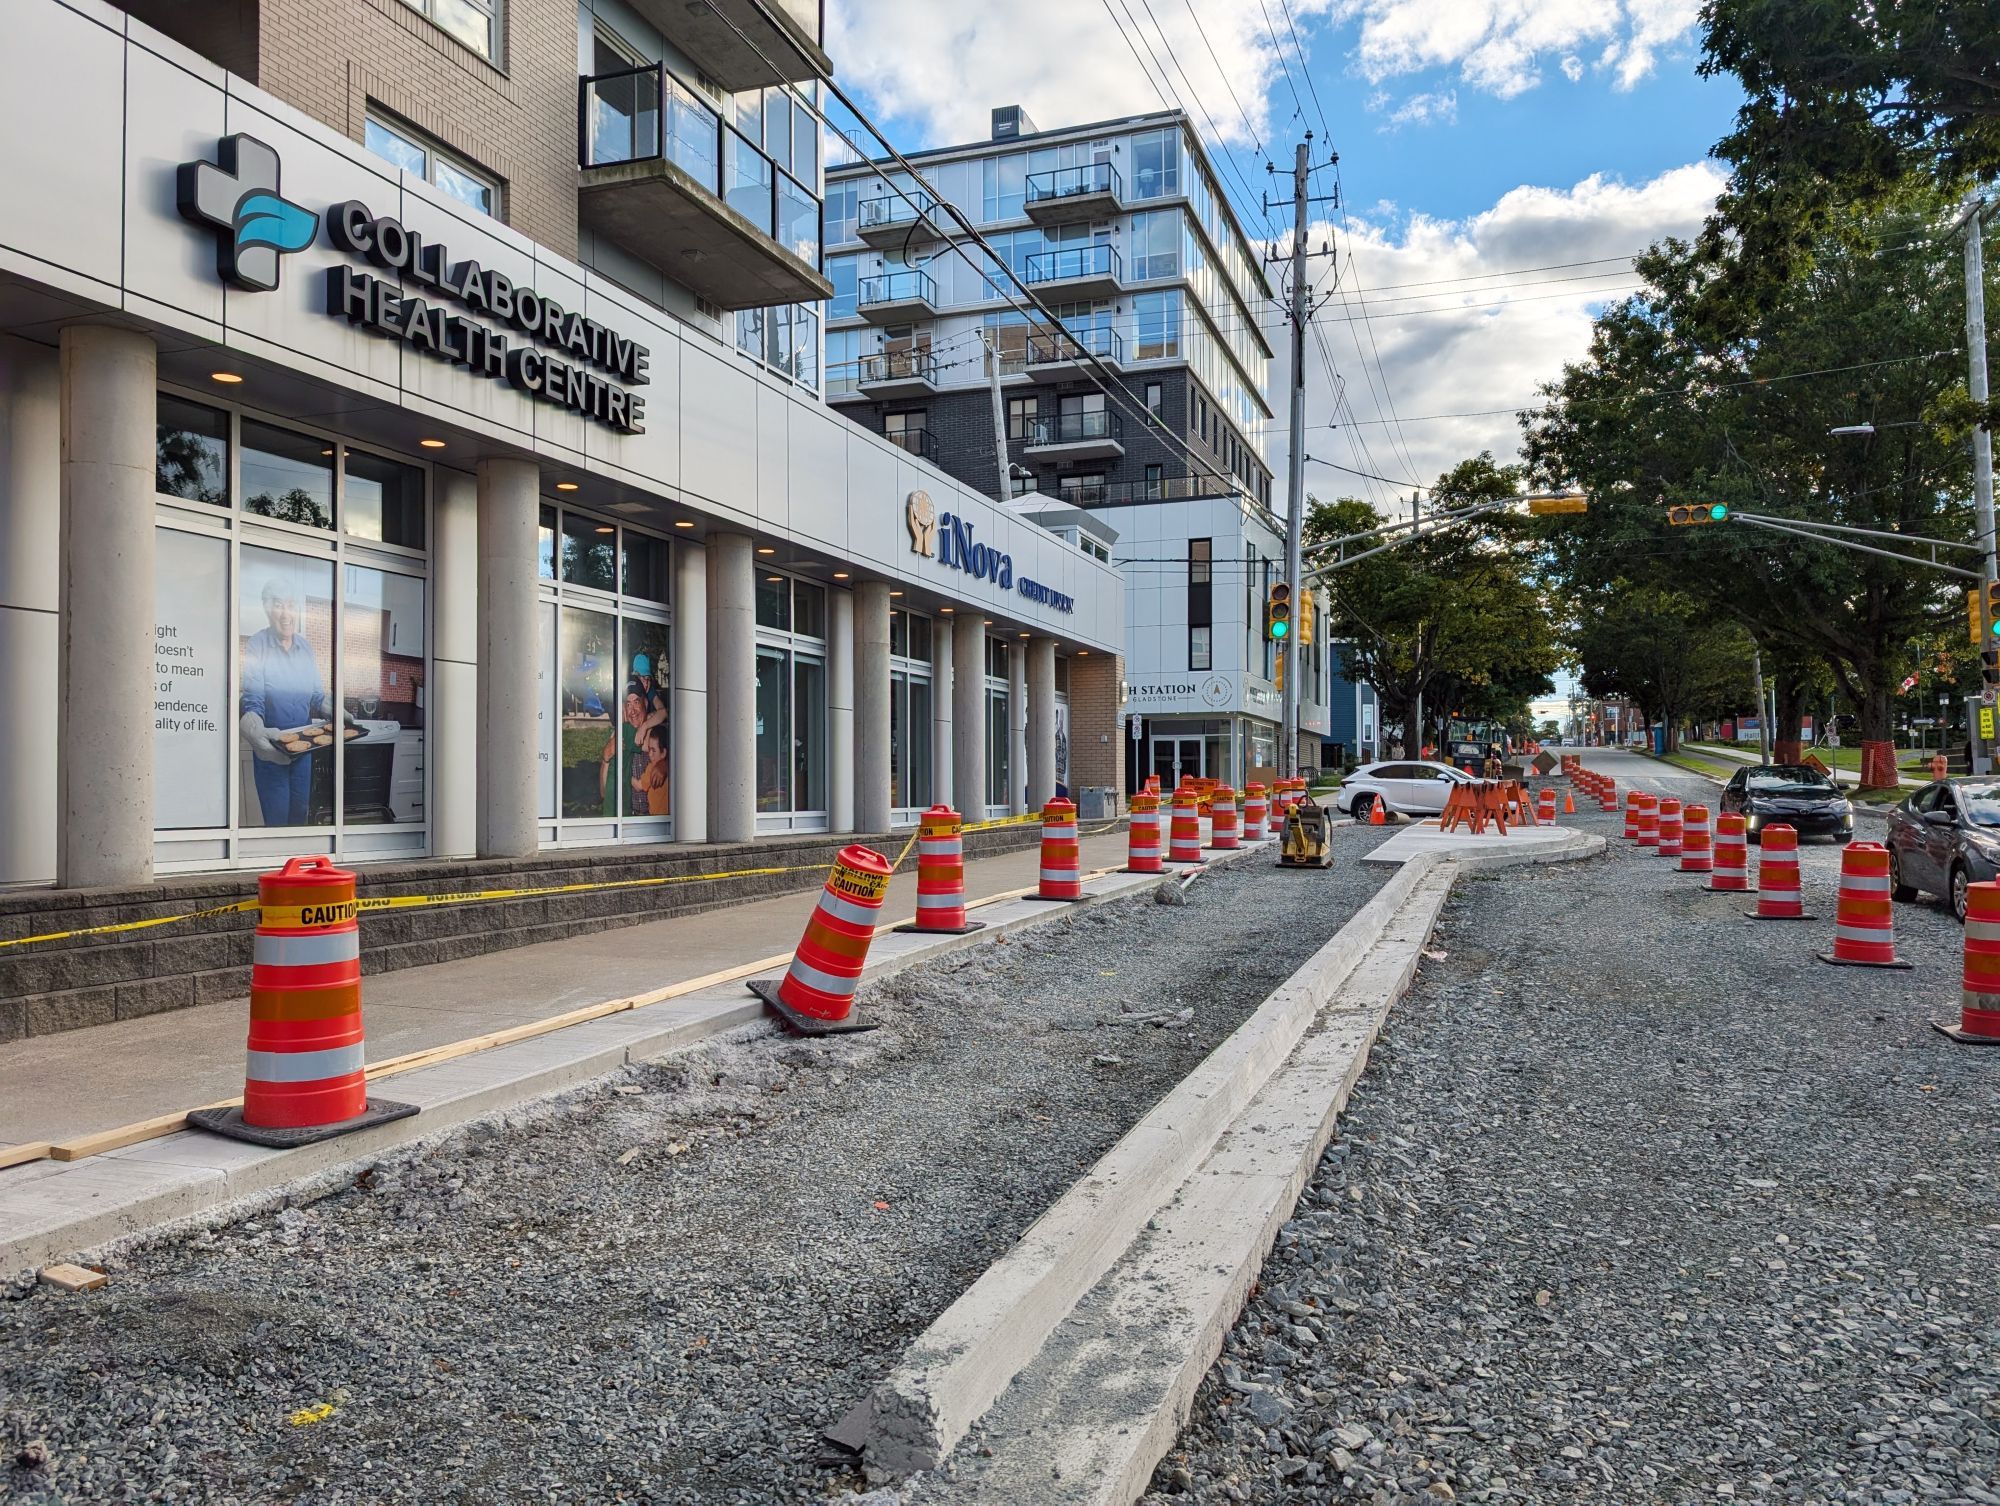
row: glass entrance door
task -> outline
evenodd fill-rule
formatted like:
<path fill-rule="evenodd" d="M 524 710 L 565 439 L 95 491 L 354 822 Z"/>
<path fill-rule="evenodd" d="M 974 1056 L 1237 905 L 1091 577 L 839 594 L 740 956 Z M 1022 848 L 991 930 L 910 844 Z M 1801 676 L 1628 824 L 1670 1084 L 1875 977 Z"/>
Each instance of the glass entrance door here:
<path fill-rule="evenodd" d="M 1150 772 L 1159 777 L 1162 789 L 1169 791 L 1177 788 L 1182 776 L 1201 777 L 1205 775 L 1203 738 L 1197 737 L 1156 736 L 1151 739 L 1152 753 Z"/>

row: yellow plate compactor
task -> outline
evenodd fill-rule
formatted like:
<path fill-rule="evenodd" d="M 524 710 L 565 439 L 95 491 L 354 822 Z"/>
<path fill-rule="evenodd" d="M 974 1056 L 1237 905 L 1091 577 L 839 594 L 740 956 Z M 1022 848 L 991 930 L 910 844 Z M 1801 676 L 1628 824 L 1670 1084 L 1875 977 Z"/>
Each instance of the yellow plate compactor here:
<path fill-rule="evenodd" d="M 1308 795 L 1289 807 L 1283 828 L 1279 860 L 1280 867 L 1329 869 L 1333 863 L 1325 809 Z"/>

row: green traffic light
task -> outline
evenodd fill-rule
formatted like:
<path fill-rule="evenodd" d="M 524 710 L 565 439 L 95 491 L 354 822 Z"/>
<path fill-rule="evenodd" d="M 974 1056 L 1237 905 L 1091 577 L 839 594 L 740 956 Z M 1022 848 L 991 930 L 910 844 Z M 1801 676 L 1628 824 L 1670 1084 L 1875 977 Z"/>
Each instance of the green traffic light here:
<path fill-rule="evenodd" d="M 1274 640 L 1285 638 L 1289 632 L 1289 622 L 1281 619 L 1273 621 L 1270 625 L 1270 635 Z"/>
<path fill-rule="evenodd" d="M 1711 521 L 1723 521 L 1728 517 L 1729 509 L 1726 504 L 1717 503 L 1709 505 L 1708 512 Z"/>

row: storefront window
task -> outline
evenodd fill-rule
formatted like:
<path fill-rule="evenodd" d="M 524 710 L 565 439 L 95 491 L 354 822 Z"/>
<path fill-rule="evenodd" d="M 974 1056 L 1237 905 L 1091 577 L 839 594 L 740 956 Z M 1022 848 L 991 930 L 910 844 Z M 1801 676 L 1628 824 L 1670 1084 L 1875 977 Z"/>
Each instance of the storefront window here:
<path fill-rule="evenodd" d="M 156 862 L 163 871 L 259 864 L 306 850 L 355 857 L 421 855 L 426 845 L 425 697 L 429 663 L 427 567 L 420 556 L 427 534 L 427 467 L 165 391 L 158 404 L 153 756 L 158 800 Z"/>
<path fill-rule="evenodd" d="M 538 574 L 541 579 L 551 581 L 556 580 L 556 526 L 557 512 L 554 507 L 545 505 L 539 509 L 538 534 Z"/>
<path fill-rule="evenodd" d="M 890 617 L 891 693 L 891 805 L 895 822 L 910 825 L 934 800 L 932 753 L 933 689 L 931 676 L 932 620 L 896 607 Z"/>
<path fill-rule="evenodd" d="M 757 579 L 756 796 L 760 830 L 823 829 L 828 802 L 827 775 L 826 597 L 824 588 L 767 571 Z"/>
<path fill-rule="evenodd" d="M 295 432 L 245 418 L 241 425 L 241 482 L 245 510 L 262 517 L 331 530 L 334 522 L 334 483 L 336 447 L 334 441 Z"/>
<path fill-rule="evenodd" d="M 228 489 L 230 412 L 161 393 L 158 399 L 156 447 L 156 489 L 162 494 L 185 500 L 227 506 L 229 499 Z"/>
<path fill-rule="evenodd" d="M 664 608 L 670 576 L 670 545 L 662 538 L 554 504 L 544 504 L 541 513 L 544 595 L 541 757 L 551 768 L 542 793 L 542 816 L 557 819 L 556 842 L 660 840 L 670 834 L 662 819 L 672 816 L 671 631 Z"/>

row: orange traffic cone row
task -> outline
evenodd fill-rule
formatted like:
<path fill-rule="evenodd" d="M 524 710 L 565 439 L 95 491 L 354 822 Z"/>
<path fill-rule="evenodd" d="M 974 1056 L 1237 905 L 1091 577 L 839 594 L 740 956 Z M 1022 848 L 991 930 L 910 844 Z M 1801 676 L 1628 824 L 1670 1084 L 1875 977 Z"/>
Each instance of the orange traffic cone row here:
<path fill-rule="evenodd" d="M 940 804 L 928 809 L 920 819 L 917 910 L 914 922 L 896 927 L 898 932 L 924 932 L 942 934 L 965 934 L 984 927 L 984 923 L 967 919 L 964 885 L 962 818 L 953 808 Z"/>
<path fill-rule="evenodd" d="M 854 1016 L 853 1003 L 890 880 L 891 864 L 881 853 L 859 845 L 849 845 L 840 851 L 785 976 L 776 983 L 768 979 L 752 980 L 748 986 L 794 1033 L 809 1035 L 849 1033 L 875 1028 Z"/>
<path fill-rule="evenodd" d="M 1755 910 L 1744 912 L 1753 919 L 1810 920 L 1803 907 L 1796 830 L 1786 823 L 1778 823 L 1764 829 L 1761 835 L 1758 880 L 1758 903 Z"/>
<path fill-rule="evenodd" d="M 1896 958 L 1893 937 L 1891 881 L 1888 850 L 1881 843 L 1852 841 L 1843 851 L 1835 921 L 1835 940 L 1832 952 L 1815 954 L 1823 961 L 1833 964 L 1908 969 L 1912 964 Z"/>
<path fill-rule="evenodd" d="M 328 856 L 290 858 L 278 872 L 259 876 L 260 915 L 254 941 L 245 1088 L 241 1107 L 196 1110 L 186 1117 L 197 1127 L 262 1146 L 285 1148 L 307 1144 L 419 1112 L 417 1106 L 367 1097 L 355 874 L 336 867 Z"/>
<path fill-rule="evenodd" d="M 1969 1045 L 2000 1045 L 2000 883 L 1982 882 L 1968 885 L 1964 937 L 1961 1020 L 1956 1027 L 1934 1022 L 1935 1028 L 1957 1042 Z"/>

